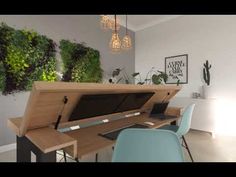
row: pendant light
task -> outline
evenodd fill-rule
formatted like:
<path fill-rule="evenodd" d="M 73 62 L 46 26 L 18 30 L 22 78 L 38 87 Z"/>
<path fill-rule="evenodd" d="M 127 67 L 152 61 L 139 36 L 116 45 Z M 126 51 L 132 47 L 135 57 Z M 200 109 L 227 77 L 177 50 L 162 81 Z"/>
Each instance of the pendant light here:
<path fill-rule="evenodd" d="M 127 14 L 126 17 L 126 33 L 122 40 L 122 44 L 121 48 L 124 50 L 128 50 L 132 48 L 132 42 L 131 38 L 128 33 L 127 22 Z"/>
<path fill-rule="evenodd" d="M 111 38 L 109 46 L 110 46 L 112 52 L 119 52 L 121 49 L 121 42 L 119 38 L 118 31 L 117 33 L 116 18 L 116 14 L 115 16 L 115 29 L 112 34 L 112 38 Z"/>
<path fill-rule="evenodd" d="M 100 25 L 101 29 L 105 30 L 105 31 L 109 29 L 110 27 L 110 19 L 108 15 L 103 15 L 101 16 Z"/>
<path fill-rule="evenodd" d="M 119 18 L 118 20 L 118 18 L 114 19 L 115 18 L 110 18 L 109 21 L 109 27 L 111 30 L 115 30 L 116 27 L 117 32 L 120 28 Z M 115 23 L 115 21 L 116 21 L 116 22 Z"/>

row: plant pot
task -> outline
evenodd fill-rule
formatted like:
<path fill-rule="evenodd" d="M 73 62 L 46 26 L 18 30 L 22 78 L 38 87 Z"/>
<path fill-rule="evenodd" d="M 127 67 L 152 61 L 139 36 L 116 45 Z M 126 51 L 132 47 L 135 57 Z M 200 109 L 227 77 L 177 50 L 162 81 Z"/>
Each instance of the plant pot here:
<path fill-rule="evenodd" d="M 206 99 L 210 98 L 214 98 L 213 92 L 212 91 L 212 87 L 207 85 L 204 85 L 202 86 L 203 90 L 203 98 Z"/>

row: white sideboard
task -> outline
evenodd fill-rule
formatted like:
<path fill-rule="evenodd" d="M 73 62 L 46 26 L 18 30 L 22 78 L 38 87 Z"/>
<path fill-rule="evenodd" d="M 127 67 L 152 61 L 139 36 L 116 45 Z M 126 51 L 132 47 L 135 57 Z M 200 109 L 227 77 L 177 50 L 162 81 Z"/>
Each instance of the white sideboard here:
<path fill-rule="evenodd" d="M 171 99 L 169 106 L 183 107 L 183 109 L 187 106 L 192 103 L 195 103 L 195 107 L 192 118 L 191 125 L 191 129 L 194 129 L 209 132 L 214 136 L 216 121 L 216 99 L 212 98 L 213 99 L 205 99 L 197 98 L 199 99 L 184 97 L 173 97 L 175 98 Z"/>

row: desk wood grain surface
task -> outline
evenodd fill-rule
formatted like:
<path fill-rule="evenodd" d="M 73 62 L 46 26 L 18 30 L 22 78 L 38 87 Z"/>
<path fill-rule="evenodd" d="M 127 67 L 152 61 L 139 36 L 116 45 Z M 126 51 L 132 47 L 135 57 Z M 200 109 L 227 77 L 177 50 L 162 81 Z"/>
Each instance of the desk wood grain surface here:
<path fill-rule="evenodd" d="M 77 150 L 78 158 L 82 158 L 81 157 L 90 153 L 95 153 L 104 148 L 111 146 L 115 144 L 115 141 L 106 138 L 98 135 L 99 133 L 103 133 L 115 130 L 129 125 L 136 124 L 140 124 L 148 126 L 150 128 L 158 128 L 166 124 L 168 124 L 174 121 L 178 120 L 178 118 L 167 119 L 165 120 L 161 120 L 157 118 L 150 118 L 148 113 L 144 113 L 139 115 L 131 117 L 124 118 L 106 123 L 79 129 L 71 131 L 64 133 L 66 134 L 76 140 L 77 140 Z M 73 155 L 73 149 L 69 147 L 64 149 L 69 155 Z M 144 122 L 151 122 L 155 124 L 153 125 L 149 125 Z"/>

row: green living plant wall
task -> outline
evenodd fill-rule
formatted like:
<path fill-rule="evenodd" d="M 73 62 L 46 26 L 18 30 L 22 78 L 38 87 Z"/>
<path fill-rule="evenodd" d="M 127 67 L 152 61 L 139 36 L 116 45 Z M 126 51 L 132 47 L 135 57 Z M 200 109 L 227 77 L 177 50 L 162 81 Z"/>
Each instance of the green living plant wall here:
<path fill-rule="evenodd" d="M 30 90 L 32 86 L 33 81 L 41 80 L 42 81 L 56 81 L 56 66 L 55 49 L 56 45 L 52 40 L 43 35 L 41 35 L 34 31 L 30 30 L 17 30 L 13 28 L 8 26 L 4 23 L 1 23 L 0 28 L 0 89 L 3 94 L 9 94 L 18 91 L 23 91 Z"/>
<path fill-rule="evenodd" d="M 102 78 L 102 72 L 103 72 L 100 66 L 100 56 L 99 51 L 93 49 L 89 47 L 82 43 L 75 43 L 71 42 L 68 40 L 61 40 L 60 43 L 60 52 L 63 63 L 63 75 L 62 79 L 63 81 L 72 82 L 101 82 Z"/>

